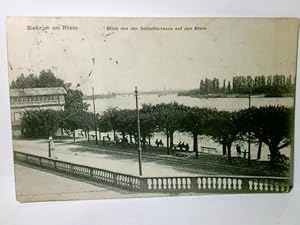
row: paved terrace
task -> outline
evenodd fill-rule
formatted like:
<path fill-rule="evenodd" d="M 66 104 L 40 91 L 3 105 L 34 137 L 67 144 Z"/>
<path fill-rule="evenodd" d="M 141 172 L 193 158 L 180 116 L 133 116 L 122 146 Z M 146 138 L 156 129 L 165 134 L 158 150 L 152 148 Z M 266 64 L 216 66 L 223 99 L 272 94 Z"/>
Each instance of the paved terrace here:
<path fill-rule="evenodd" d="M 138 164 L 137 155 L 130 153 L 123 153 L 103 151 L 94 148 L 81 146 L 64 142 L 59 143 L 55 143 L 55 149 L 52 153 L 52 158 L 68 162 L 109 170 L 115 172 L 138 176 Z M 143 176 L 152 177 L 163 176 L 167 177 L 172 176 L 195 176 L 211 174 L 211 172 L 198 169 L 197 172 L 191 172 L 182 168 L 178 168 L 174 166 L 165 164 L 167 163 L 158 162 L 154 159 L 143 159 Z M 48 156 L 48 144 L 47 140 L 38 139 L 40 140 L 14 140 L 13 145 L 15 151 L 46 157 Z"/>
<path fill-rule="evenodd" d="M 150 193 L 136 193 L 123 190 L 102 184 L 97 183 L 97 185 L 92 184 L 56 175 L 52 173 L 41 171 L 17 164 L 15 164 L 16 188 L 16 196 L 18 201 L 23 202 L 48 201 L 71 200 L 79 200 L 117 198 L 140 197 L 167 196 L 167 194 L 157 193 L 154 194 Z"/>

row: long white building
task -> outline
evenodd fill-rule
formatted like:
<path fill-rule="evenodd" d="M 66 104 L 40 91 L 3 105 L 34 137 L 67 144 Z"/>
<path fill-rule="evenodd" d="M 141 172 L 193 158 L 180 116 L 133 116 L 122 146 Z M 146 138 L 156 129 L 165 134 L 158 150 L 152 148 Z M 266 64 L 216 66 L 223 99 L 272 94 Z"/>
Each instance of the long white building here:
<path fill-rule="evenodd" d="M 22 112 L 29 111 L 43 109 L 60 110 L 64 110 L 65 100 L 64 94 L 66 94 L 66 90 L 61 87 L 51 87 L 49 88 L 36 88 L 14 89 L 10 89 L 11 118 L 12 124 L 12 128 L 13 136 L 21 136 L 21 124 Z"/>

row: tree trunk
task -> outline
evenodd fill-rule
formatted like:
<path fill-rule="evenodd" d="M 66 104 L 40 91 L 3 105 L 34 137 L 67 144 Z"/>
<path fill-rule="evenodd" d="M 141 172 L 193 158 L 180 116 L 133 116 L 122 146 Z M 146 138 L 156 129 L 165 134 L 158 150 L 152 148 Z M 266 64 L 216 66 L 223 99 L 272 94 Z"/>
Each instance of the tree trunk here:
<path fill-rule="evenodd" d="M 223 146 L 222 151 L 223 155 L 226 155 L 226 145 L 224 144 L 222 144 L 222 148 Z"/>
<path fill-rule="evenodd" d="M 146 137 L 144 136 L 142 136 L 142 145 L 145 150 L 146 147 Z"/>
<path fill-rule="evenodd" d="M 274 167 L 276 160 L 276 154 L 277 156 L 276 148 L 272 147 L 269 147 L 270 153 L 270 167 L 273 168 L 274 168 Z"/>
<path fill-rule="evenodd" d="M 63 128 L 59 128 L 61 129 L 61 137 L 65 136 L 64 135 L 64 131 Z"/>
<path fill-rule="evenodd" d="M 73 142 L 75 142 L 75 129 L 73 132 Z"/>
<path fill-rule="evenodd" d="M 117 131 L 113 130 L 113 140 L 116 141 L 115 136 L 116 138 L 116 132 Z"/>
<path fill-rule="evenodd" d="M 173 136 L 174 132 L 170 132 L 170 148 L 172 149 L 174 145 L 173 140 Z"/>
<path fill-rule="evenodd" d="M 231 144 L 229 144 L 227 145 L 228 153 L 227 151 L 228 155 L 228 159 L 229 163 L 232 163 L 231 150 Z"/>
<path fill-rule="evenodd" d="M 170 155 L 170 150 L 169 147 L 170 149 L 169 142 L 169 134 L 167 132 L 167 154 Z"/>
<path fill-rule="evenodd" d="M 130 134 L 129 136 L 130 140 L 130 144 L 132 144 L 133 143 L 132 139 L 132 135 Z"/>
<path fill-rule="evenodd" d="M 98 132 L 99 134 L 99 141 L 101 141 L 101 133 L 100 128 Z"/>
<path fill-rule="evenodd" d="M 257 160 L 260 160 L 261 158 L 261 152 L 262 146 L 262 142 L 263 141 L 259 140 L 259 144 L 257 154 Z"/>
<path fill-rule="evenodd" d="M 193 134 L 193 149 L 195 153 L 196 158 L 197 160 L 199 156 L 198 151 L 198 135 L 197 134 Z"/>
<path fill-rule="evenodd" d="M 122 148 L 126 147 L 125 146 L 125 134 L 126 133 L 122 132 Z"/>
<path fill-rule="evenodd" d="M 151 135 L 149 133 L 148 140 L 148 145 L 151 146 Z"/>
<path fill-rule="evenodd" d="M 88 143 L 90 143 L 89 128 L 86 133 L 85 131 L 85 135 L 86 134 L 88 139 Z"/>

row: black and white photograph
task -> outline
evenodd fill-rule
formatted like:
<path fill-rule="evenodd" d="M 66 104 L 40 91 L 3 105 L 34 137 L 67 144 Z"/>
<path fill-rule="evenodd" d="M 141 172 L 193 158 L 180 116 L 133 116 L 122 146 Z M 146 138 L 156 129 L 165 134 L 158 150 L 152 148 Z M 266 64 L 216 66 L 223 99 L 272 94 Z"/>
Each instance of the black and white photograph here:
<path fill-rule="evenodd" d="M 294 114 L 299 20 L 294 18 L 180 18 L 80 17 L 6 17 L 6 27 L 9 88 L 16 196 L 18 202 L 33 202 L 67 200 L 77 200 L 188 196 L 215 194 L 289 193 L 293 186 L 294 147 Z"/>

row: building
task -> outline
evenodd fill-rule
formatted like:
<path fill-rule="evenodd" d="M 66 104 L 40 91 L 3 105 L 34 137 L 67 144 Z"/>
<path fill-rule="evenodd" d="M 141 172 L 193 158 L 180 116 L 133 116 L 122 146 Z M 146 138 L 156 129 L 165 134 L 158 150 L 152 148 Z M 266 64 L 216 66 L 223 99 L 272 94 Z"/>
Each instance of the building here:
<path fill-rule="evenodd" d="M 36 110 L 43 109 L 60 110 L 64 110 L 65 100 L 64 95 L 68 92 L 62 87 L 51 87 L 47 88 L 36 88 L 14 89 L 10 89 L 11 118 L 12 124 L 12 128 L 13 136 L 21 136 L 21 123 L 22 113 L 26 111 Z"/>

